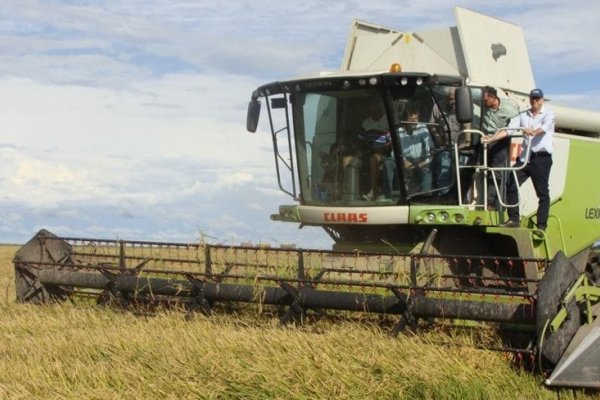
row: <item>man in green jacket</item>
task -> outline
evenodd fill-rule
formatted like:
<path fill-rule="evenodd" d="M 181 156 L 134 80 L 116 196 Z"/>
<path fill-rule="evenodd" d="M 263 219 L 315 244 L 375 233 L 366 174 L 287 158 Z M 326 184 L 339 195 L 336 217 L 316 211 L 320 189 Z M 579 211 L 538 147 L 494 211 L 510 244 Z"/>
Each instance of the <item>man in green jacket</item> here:
<path fill-rule="evenodd" d="M 508 167 L 508 147 L 510 139 L 506 130 L 498 131 L 499 129 L 507 127 L 512 118 L 516 117 L 519 113 L 516 103 L 506 100 L 502 100 L 498 97 L 496 89 L 487 85 L 483 90 L 483 101 L 485 106 L 485 110 L 482 119 L 482 130 L 487 135 L 482 141 L 488 144 L 488 150 L 487 161 L 489 167 Z M 488 197 L 487 208 L 494 210 L 499 209 L 498 196 L 491 173 L 489 173 L 487 185 L 488 189 Z M 494 171 L 499 190 L 502 190 L 505 186 L 502 180 L 502 171 Z"/>

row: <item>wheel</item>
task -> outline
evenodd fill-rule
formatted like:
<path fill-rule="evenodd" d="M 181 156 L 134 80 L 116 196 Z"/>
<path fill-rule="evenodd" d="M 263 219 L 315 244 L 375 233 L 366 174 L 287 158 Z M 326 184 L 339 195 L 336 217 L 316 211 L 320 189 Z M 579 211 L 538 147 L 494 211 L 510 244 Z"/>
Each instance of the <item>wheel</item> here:
<path fill-rule="evenodd" d="M 565 293 L 577 279 L 579 274 L 574 266 L 563 253 L 559 252 L 546 271 L 538 286 L 536 312 L 536 326 L 538 337 L 538 349 L 543 357 L 555 365 L 559 361 L 572 338 L 581 325 L 581 314 L 574 299 L 567 306 L 569 316 L 558 330 L 554 332 L 549 331 L 549 323 L 558 312 L 561 306 L 561 301 Z"/>

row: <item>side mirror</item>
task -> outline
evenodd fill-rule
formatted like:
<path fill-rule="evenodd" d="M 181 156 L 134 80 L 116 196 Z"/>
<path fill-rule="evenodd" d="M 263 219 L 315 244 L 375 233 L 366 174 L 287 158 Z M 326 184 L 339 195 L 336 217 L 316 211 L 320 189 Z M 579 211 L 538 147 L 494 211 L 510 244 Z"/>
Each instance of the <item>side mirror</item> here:
<path fill-rule="evenodd" d="M 473 118 L 473 105 L 471 93 L 470 88 L 463 86 L 455 89 L 455 93 L 456 103 L 456 115 L 458 123 L 464 124 L 472 122 Z"/>
<path fill-rule="evenodd" d="M 251 101 L 249 102 L 248 106 L 246 126 L 248 132 L 254 133 L 256 132 L 260 114 L 261 104 L 259 100 L 253 97 Z"/>

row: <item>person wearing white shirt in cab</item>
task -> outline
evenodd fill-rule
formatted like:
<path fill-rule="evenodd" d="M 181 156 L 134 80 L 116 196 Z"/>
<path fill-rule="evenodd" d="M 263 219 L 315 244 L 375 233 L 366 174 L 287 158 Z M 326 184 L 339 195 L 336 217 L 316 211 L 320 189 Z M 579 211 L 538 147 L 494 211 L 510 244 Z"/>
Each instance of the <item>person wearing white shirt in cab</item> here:
<path fill-rule="evenodd" d="M 537 212 L 537 229 L 546 230 L 550 204 L 549 189 L 549 176 L 552 165 L 553 137 L 555 126 L 555 113 L 544 102 L 544 95 L 541 89 L 536 88 L 531 91 L 529 97 L 531 107 L 525 111 L 521 112 L 519 116 L 511 121 L 510 127 L 516 128 L 522 127 L 525 137 L 523 144 L 523 150 L 515 165 L 517 168 L 523 165 L 528 147 L 531 151 L 528 163 L 524 168 L 516 171 L 517 182 L 511 173 L 507 189 L 507 200 L 510 205 L 518 204 L 518 187 L 530 177 L 539 201 Z M 508 207 L 508 213 L 509 219 L 502 226 L 515 227 L 520 225 L 519 207 Z"/>

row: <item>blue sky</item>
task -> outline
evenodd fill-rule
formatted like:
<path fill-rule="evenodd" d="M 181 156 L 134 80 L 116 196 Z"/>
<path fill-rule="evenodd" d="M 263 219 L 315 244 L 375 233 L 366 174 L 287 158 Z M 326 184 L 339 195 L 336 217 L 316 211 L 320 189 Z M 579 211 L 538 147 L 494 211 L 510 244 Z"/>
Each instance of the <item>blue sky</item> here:
<path fill-rule="evenodd" d="M 59 235 L 154 240 L 195 241 L 204 233 L 216 242 L 237 243 L 243 241 L 294 242 L 306 247 L 327 247 L 330 243 L 324 232 L 268 221 L 279 204 L 289 204 L 291 200 L 277 189 L 270 138 L 264 129 L 252 135 L 245 131 L 245 111 L 251 92 L 262 83 L 322 70 L 334 70 L 339 67 L 351 21 L 356 18 L 408 32 L 455 25 L 452 5 L 458 5 L 523 26 L 537 83 L 556 102 L 600 111 L 600 52 L 594 50 L 599 36 L 600 3 L 578 1 L 474 1 L 452 2 L 437 0 L 427 2 L 374 0 L 369 2 L 308 0 L 303 2 L 243 1 L 74 1 L 0 0 L 0 198 L 0 242 L 24 242 L 43 226 Z"/>

